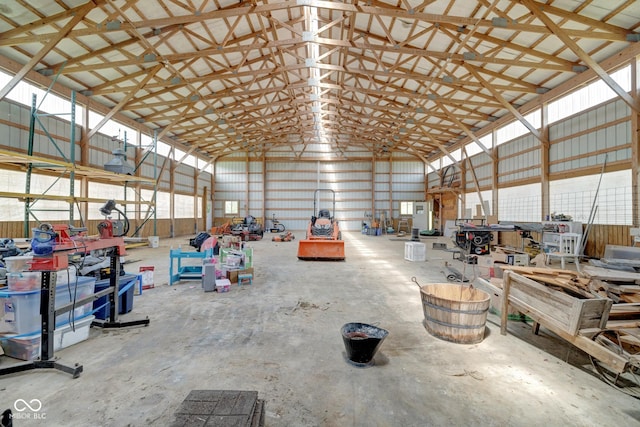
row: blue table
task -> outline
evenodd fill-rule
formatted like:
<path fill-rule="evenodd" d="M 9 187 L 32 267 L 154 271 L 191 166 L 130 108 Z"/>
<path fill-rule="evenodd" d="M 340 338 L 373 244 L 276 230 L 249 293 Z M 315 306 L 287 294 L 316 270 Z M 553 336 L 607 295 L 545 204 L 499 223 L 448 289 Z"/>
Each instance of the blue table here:
<path fill-rule="evenodd" d="M 190 251 L 184 251 L 180 248 L 177 249 L 170 249 L 170 260 L 169 285 L 171 286 L 175 282 L 182 280 L 202 280 L 202 263 L 199 265 L 182 266 L 182 259 L 191 259 L 189 258 L 202 259 L 213 257 L 213 250 L 207 250 L 202 252 Z M 174 270 L 174 260 L 177 260 L 177 266 Z"/>

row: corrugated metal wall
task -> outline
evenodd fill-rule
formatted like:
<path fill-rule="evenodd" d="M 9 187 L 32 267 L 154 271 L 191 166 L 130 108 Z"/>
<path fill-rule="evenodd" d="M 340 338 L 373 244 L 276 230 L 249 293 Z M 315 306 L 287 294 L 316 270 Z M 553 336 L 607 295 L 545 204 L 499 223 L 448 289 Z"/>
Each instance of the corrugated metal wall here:
<path fill-rule="evenodd" d="M 194 191 L 194 168 L 188 165 L 183 164 L 179 164 L 174 168 L 173 175 L 174 187 L 174 191 L 185 194 L 192 194 Z"/>
<path fill-rule="evenodd" d="M 493 162 L 490 156 L 486 152 L 482 152 L 477 154 L 466 160 L 465 171 L 465 189 L 468 191 L 477 191 L 476 185 L 473 176 L 474 171 L 477 179 L 480 189 L 491 188 L 493 184 Z"/>
<path fill-rule="evenodd" d="M 72 151 L 69 142 L 71 126 L 69 122 L 49 115 L 38 117 L 43 126 L 36 125 L 34 133 L 34 155 L 61 158 L 60 150 L 68 160 Z M 1 145 L 19 151 L 26 152 L 28 146 L 31 111 L 29 107 L 23 106 L 8 100 L 1 100 L 0 105 L 0 134 L 2 138 Z M 80 126 L 76 125 L 75 161 L 79 161 L 81 157 L 81 149 L 78 143 L 81 136 Z M 52 144 L 49 136 L 55 141 L 56 145 Z"/>
<path fill-rule="evenodd" d="M 630 107 L 621 100 L 614 100 L 598 107 L 570 117 L 550 126 L 550 133 L 551 145 L 549 153 L 550 161 L 550 174 L 557 173 L 603 164 L 605 152 L 608 156 L 608 163 L 631 160 L 631 136 Z"/>
<path fill-rule="evenodd" d="M 261 204 L 264 199 L 264 213 L 266 228 L 270 228 L 273 215 L 290 230 L 302 230 L 306 228 L 310 218 L 314 213 L 314 192 L 318 189 L 335 191 L 336 215 L 342 230 L 361 230 L 362 222 L 374 211 L 377 218 L 383 213 L 388 216 L 393 196 L 393 216 L 399 216 L 399 201 L 424 200 L 424 167 L 421 161 L 408 161 L 404 158 L 392 163 L 388 160 L 339 162 L 317 161 L 270 161 L 265 163 L 266 171 L 262 171 L 262 162 L 252 160 L 241 162 L 234 160 L 221 160 L 215 166 L 215 223 L 220 224 L 229 219 L 224 217 L 224 202 L 230 200 L 240 201 L 242 218 L 248 213 L 243 209 L 245 201 L 249 201 L 251 215 L 258 218 L 261 214 Z M 316 211 L 321 208 L 333 209 L 331 192 L 324 191 L 319 193 Z M 247 194 L 247 168 L 249 172 L 249 190 Z M 265 191 L 262 198 L 263 187 Z"/>
<path fill-rule="evenodd" d="M 284 161 L 280 162 L 267 162 L 265 173 L 265 214 L 268 228 L 273 215 L 284 224 L 288 230 L 301 230 L 305 228 L 313 212 L 313 191 L 319 187 L 318 166 L 316 162 L 295 162 Z"/>
<path fill-rule="evenodd" d="M 391 170 L 391 161 L 375 161 L 374 185 L 375 211 L 378 217 L 383 213 L 386 219 L 394 218 L 392 211 L 393 195 L 391 192 L 391 185 L 392 175 L 390 174 Z"/>
<path fill-rule="evenodd" d="M 264 196 L 263 187 L 263 163 L 260 161 L 253 161 L 249 163 L 249 177 L 248 212 L 253 216 L 257 218 L 262 218 L 264 214 L 263 211 Z"/>
<path fill-rule="evenodd" d="M 498 158 L 500 159 L 498 165 L 498 180 L 499 184 L 512 184 L 540 177 L 541 171 L 541 160 L 540 141 L 531 134 L 527 134 L 505 143 L 498 146 Z"/>

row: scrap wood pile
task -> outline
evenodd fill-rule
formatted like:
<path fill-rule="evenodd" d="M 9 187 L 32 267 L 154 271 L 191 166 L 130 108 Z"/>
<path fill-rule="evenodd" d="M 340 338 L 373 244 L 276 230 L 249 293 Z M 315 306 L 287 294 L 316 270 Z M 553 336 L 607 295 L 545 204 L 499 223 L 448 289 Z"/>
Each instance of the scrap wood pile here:
<path fill-rule="evenodd" d="M 585 277 L 574 271 L 558 269 L 505 265 L 500 267 L 505 270 L 509 270 L 528 278 L 544 284 L 551 288 L 562 291 L 572 296 L 580 298 L 596 298 L 596 295 L 592 294 L 590 290 L 590 279 Z"/>
<path fill-rule="evenodd" d="M 612 299 L 616 303 L 640 303 L 640 286 L 638 285 L 619 284 L 606 282 L 598 279 L 594 279 L 592 289 L 594 293 L 603 297 Z"/>
<path fill-rule="evenodd" d="M 509 270 L 545 285 L 552 289 L 564 292 L 576 298 L 610 298 L 613 302 L 606 328 L 640 327 L 640 274 L 635 273 L 621 272 L 607 269 L 588 267 L 583 267 L 583 273 L 567 270 L 505 265 L 502 269 Z"/>

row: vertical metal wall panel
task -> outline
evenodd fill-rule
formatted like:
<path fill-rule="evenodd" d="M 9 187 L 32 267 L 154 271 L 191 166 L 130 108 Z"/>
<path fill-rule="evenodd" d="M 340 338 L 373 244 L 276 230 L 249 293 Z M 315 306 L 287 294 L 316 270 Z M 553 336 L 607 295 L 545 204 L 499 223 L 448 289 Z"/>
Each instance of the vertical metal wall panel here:
<path fill-rule="evenodd" d="M 3 123 L 0 123 L 0 135 L 4 135 L 6 139 L 5 142 L 6 145 L 13 148 L 17 148 L 17 146 L 12 145 L 17 143 L 11 139 L 11 128 L 7 125 Z"/>
<path fill-rule="evenodd" d="M 185 194 L 193 194 L 194 190 L 194 168 L 188 165 L 183 164 L 179 164 L 173 171 L 174 191 Z"/>
<path fill-rule="evenodd" d="M 607 149 L 609 161 L 630 161 L 630 150 L 622 148 L 617 151 L 617 147 L 629 146 L 631 139 L 630 109 L 622 100 L 612 100 L 606 104 L 570 117 L 550 126 L 551 145 L 549 150 L 550 158 L 550 173 L 555 174 L 599 165 L 603 163 L 604 157 L 603 149 Z"/>
<path fill-rule="evenodd" d="M 158 163 L 157 170 L 154 165 L 153 160 L 144 162 L 140 167 L 140 175 L 143 177 L 152 179 L 160 173 L 160 169 L 162 165 L 160 156 L 158 159 Z"/>
<path fill-rule="evenodd" d="M 390 186 L 389 182 L 376 182 L 375 185 L 375 191 L 376 193 L 380 193 L 384 195 L 384 198 L 388 199 L 390 198 L 389 196 Z M 380 197 L 376 197 L 377 200 Z"/>
<path fill-rule="evenodd" d="M 6 99 L 2 99 L 4 100 L 0 100 L 0 121 L 12 122 L 13 121 L 11 117 L 11 107 L 12 103 L 11 103 Z"/>
<path fill-rule="evenodd" d="M 540 144 L 538 140 L 530 134 L 526 134 L 498 146 L 498 182 L 504 184 L 514 184 L 520 181 L 525 180 L 539 176 L 540 164 Z M 490 167 L 476 168 L 476 173 L 481 170 L 483 175 L 481 187 L 492 185 L 492 179 L 490 175 L 493 169 Z"/>
<path fill-rule="evenodd" d="M 465 169 L 465 190 L 476 191 L 476 186 L 474 180 L 474 171 L 477 178 L 479 186 L 482 188 L 492 185 L 493 179 L 493 163 L 490 157 L 486 153 L 482 152 L 473 156 L 467 160 L 467 165 Z"/>
<path fill-rule="evenodd" d="M 10 113 L 11 121 L 12 123 L 21 124 L 21 119 L 22 121 L 21 115 L 24 110 L 26 110 L 26 108 L 14 103 L 10 103 Z"/>
<path fill-rule="evenodd" d="M 207 187 L 210 192 L 211 190 L 211 174 L 209 173 L 203 172 L 205 173 L 200 173 L 198 176 L 197 182 L 199 193 L 203 188 Z"/>
<path fill-rule="evenodd" d="M 377 172 L 372 174 L 372 162 L 354 162 L 270 162 L 266 163 L 265 182 L 265 209 L 267 221 L 273 212 L 290 229 L 304 229 L 313 213 L 313 193 L 318 188 L 332 188 L 336 193 L 336 216 L 340 221 L 342 230 L 360 230 L 364 213 L 372 209 L 372 191 L 376 200 L 374 208 L 388 210 L 389 191 L 388 174 L 389 162 L 376 162 L 376 171 L 387 172 L 384 177 L 377 176 Z M 398 173 L 394 180 L 405 181 L 404 191 L 409 193 L 393 196 L 403 200 L 418 200 L 424 198 L 424 169 L 421 162 L 397 162 L 407 164 L 396 166 Z M 419 166 L 418 170 L 411 167 L 411 163 Z M 380 201 L 376 198 L 383 197 Z"/>
<path fill-rule="evenodd" d="M 435 172 L 429 172 L 427 176 L 427 182 L 428 188 L 433 188 L 440 187 L 440 176 Z"/>

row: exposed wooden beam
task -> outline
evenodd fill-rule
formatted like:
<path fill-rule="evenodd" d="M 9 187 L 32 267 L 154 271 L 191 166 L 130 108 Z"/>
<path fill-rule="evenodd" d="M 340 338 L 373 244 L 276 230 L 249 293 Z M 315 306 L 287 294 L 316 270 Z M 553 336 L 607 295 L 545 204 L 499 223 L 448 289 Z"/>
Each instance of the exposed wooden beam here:
<path fill-rule="evenodd" d="M 95 7 L 96 3 L 90 1 L 75 11 L 74 15 L 68 23 L 62 28 L 60 30 L 57 35 L 50 40 L 38 53 L 32 56 L 29 60 L 0 91 L 0 101 L 4 99 L 9 92 L 26 76 L 28 72 L 32 70 L 68 33 L 73 28 L 81 21 L 87 13 Z"/>
<path fill-rule="evenodd" d="M 129 100 L 133 98 L 138 91 L 145 86 L 148 81 L 153 78 L 158 71 L 162 69 L 162 65 L 158 65 L 152 69 L 148 70 L 146 77 L 139 82 L 135 89 L 130 91 L 121 101 L 106 114 L 100 122 L 89 131 L 86 137 L 87 140 L 91 139 L 102 127 L 105 124 L 127 104 Z"/>
<path fill-rule="evenodd" d="M 524 117 L 520 112 L 503 97 L 501 93 L 491 86 L 476 70 L 472 68 L 467 68 L 475 77 L 478 81 L 482 82 L 486 89 L 489 90 L 498 101 L 532 133 L 536 138 L 544 144 L 548 146 L 548 140 L 527 120 Z"/>
<path fill-rule="evenodd" d="M 531 0 L 521 0 L 522 3 L 539 19 L 568 47 L 590 68 L 594 70 L 599 77 L 626 103 L 637 113 L 640 113 L 640 101 L 630 95 L 620 87 L 598 63 L 589 55 L 568 35 L 566 31 L 562 29 L 556 24 L 540 9 L 539 5 Z"/>

